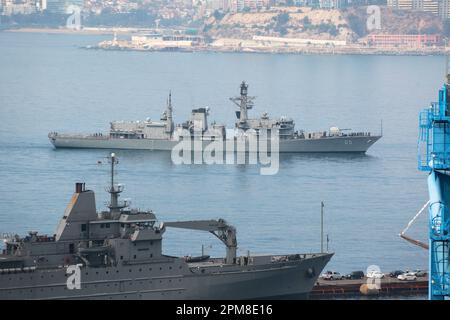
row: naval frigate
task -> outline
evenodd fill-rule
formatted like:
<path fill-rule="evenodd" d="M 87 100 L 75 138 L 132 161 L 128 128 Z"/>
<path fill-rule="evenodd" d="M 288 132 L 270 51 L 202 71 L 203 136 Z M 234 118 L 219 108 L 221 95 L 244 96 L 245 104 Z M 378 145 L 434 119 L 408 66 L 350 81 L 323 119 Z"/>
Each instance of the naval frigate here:
<path fill-rule="evenodd" d="M 243 81 L 240 86 L 240 95 L 229 99 L 237 106 L 235 127 L 229 132 L 224 125 L 214 123 L 208 124 L 209 107 L 193 109 L 189 120 L 176 126 L 173 121 L 173 109 L 170 93 L 166 108 L 158 122 L 148 118 L 143 121 L 114 121 L 110 123 L 110 131 L 106 133 L 84 134 L 73 134 L 52 132 L 47 136 L 55 148 L 85 148 L 110 149 L 171 150 L 184 139 L 189 138 L 193 141 L 201 140 L 200 144 L 194 144 L 192 150 L 196 151 L 197 146 L 203 150 L 213 141 L 217 143 L 222 140 L 222 150 L 229 151 L 239 150 L 238 143 L 244 139 L 244 150 L 254 150 L 248 147 L 249 140 L 255 137 L 261 141 L 266 137 L 266 148 L 270 150 L 273 133 L 278 134 L 278 151 L 284 153 L 314 153 L 325 152 L 329 153 L 346 152 L 365 153 L 382 135 L 374 135 L 369 132 L 354 132 L 350 130 L 331 127 L 329 131 L 313 132 L 306 132 L 302 130 L 295 130 L 295 124 L 293 119 L 285 117 L 271 119 L 265 111 L 260 118 L 249 118 L 248 113 L 254 106 L 254 97 L 248 95 L 248 85 Z M 258 147 L 253 151 L 258 151 Z"/>
<path fill-rule="evenodd" d="M 85 183 L 76 183 L 75 191 L 53 236 L 31 232 L 26 236 L 12 235 L 5 237 L 5 248 L 0 255 L 0 299 L 211 299 L 306 298 L 324 267 L 332 257 L 332 253 L 310 253 L 263 255 L 254 255 L 249 252 L 243 256 L 237 256 L 236 229 L 223 219 L 187 221 L 159 222 L 153 212 L 132 209 L 127 201 L 119 201 L 119 196 L 124 189 L 123 185 L 114 183 L 114 168 L 118 159 L 111 153 L 111 182 L 107 189 L 111 197 L 107 210 L 97 212 L 94 192 L 85 189 Z M 225 245 L 226 255 L 222 258 L 213 258 L 208 255 L 179 257 L 167 255 L 162 252 L 162 239 L 166 228 L 180 228 L 210 232 Z"/>

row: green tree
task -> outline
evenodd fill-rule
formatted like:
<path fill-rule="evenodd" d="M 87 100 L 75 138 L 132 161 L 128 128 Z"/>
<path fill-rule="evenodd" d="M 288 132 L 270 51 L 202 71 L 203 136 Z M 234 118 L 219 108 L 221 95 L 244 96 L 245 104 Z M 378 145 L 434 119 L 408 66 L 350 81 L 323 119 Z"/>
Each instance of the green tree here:
<path fill-rule="evenodd" d="M 311 21 L 308 16 L 305 16 L 301 21 L 305 29 L 307 29 L 312 25 Z"/>
<path fill-rule="evenodd" d="M 222 12 L 218 10 L 215 10 L 213 14 L 214 18 L 217 20 L 221 20 L 224 16 L 225 14 Z"/>
<path fill-rule="evenodd" d="M 356 16 L 358 15 L 350 14 L 347 19 L 348 20 L 348 24 L 352 31 L 356 33 L 359 37 L 364 37 L 367 33 L 366 26 L 366 22 L 365 18 L 360 17 Z"/>
<path fill-rule="evenodd" d="M 283 12 L 285 13 L 280 13 L 276 18 L 277 24 L 281 26 L 282 25 L 286 24 L 289 20 L 290 16 L 289 17 L 289 13 Z"/>

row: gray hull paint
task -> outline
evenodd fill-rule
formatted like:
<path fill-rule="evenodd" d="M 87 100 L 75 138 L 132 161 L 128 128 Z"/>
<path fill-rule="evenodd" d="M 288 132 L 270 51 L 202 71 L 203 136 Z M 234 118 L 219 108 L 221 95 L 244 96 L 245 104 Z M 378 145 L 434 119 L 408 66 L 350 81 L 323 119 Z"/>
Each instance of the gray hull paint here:
<path fill-rule="evenodd" d="M 345 137 L 331 137 L 316 139 L 295 139 L 281 140 L 279 144 L 279 151 L 282 153 L 319 153 L 354 152 L 363 153 L 378 140 L 382 137 L 379 136 L 349 136 Z M 103 149 L 124 149 L 147 150 L 164 150 L 169 151 L 180 142 L 176 141 L 143 139 L 125 139 L 95 138 L 91 137 L 87 138 L 69 137 L 57 137 L 49 139 L 55 148 L 80 148 Z M 211 142 L 203 142 L 203 151 L 206 146 Z M 237 150 L 236 143 L 234 149 Z M 227 150 L 225 146 L 223 150 Z M 247 145 L 246 150 L 249 150 Z"/>
<path fill-rule="evenodd" d="M 255 299 L 293 297 L 300 298 L 306 298 L 332 254 L 316 254 L 297 261 L 292 261 L 241 266 L 234 265 L 210 266 L 199 264 L 186 264 L 182 259 L 173 259 L 171 263 L 168 262 L 104 268 L 81 268 L 81 290 L 67 290 L 66 283 L 65 268 L 42 270 L 25 273 L 0 274 L 0 300 L 7 299 L 136 299 L 150 299 L 154 300 L 163 299 Z M 309 273 L 314 269 L 314 274 Z"/>

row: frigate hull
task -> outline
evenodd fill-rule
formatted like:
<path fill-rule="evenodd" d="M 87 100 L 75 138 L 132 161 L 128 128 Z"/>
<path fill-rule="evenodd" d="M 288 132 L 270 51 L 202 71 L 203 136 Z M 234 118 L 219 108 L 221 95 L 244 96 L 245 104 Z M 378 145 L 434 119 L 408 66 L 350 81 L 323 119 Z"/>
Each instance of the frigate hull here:
<path fill-rule="evenodd" d="M 279 152 L 284 153 L 336 153 L 347 152 L 364 153 L 382 136 L 337 136 L 312 139 L 284 139 L 279 141 Z M 50 142 L 57 148 L 79 148 L 102 149 L 124 149 L 147 150 L 163 150 L 170 151 L 180 143 L 180 141 L 170 140 L 144 139 L 124 139 L 97 137 L 82 137 L 58 135 L 50 137 Z M 253 150 L 247 142 L 243 148 L 239 148 L 236 141 L 223 142 L 222 150 L 235 152 L 239 150 L 249 151 Z M 201 146 L 201 150 L 205 150 L 207 146 L 211 144 L 211 141 L 205 141 L 196 145 L 192 144 L 192 150 L 197 151 L 198 146 Z M 271 151 L 272 142 L 268 141 L 267 146 L 267 150 Z M 219 142 L 215 141 L 216 145 Z"/>
<path fill-rule="evenodd" d="M 211 261 L 189 264 L 178 258 L 168 260 L 160 263 L 142 264 L 116 267 L 98 268 L 81 267 L 80 289 L 68 289 L 67 282 L 66 267 L 51 269 L 35 270 L 31 272 L 4 272 L 0 274 L 0 299 L 100 299 L 104 300 L 117 299 L 181 300 L 190 299 L 209 299 L 216 300 L 230 299 L 307 298 L 322 270 L 330 259 L 333 254 L 309 254 L 301 256 L 298 260 L 289 261 L 270 262 L 271 256 L 255 256 L 252 264 L 244 265 L 229 265 Z"/>

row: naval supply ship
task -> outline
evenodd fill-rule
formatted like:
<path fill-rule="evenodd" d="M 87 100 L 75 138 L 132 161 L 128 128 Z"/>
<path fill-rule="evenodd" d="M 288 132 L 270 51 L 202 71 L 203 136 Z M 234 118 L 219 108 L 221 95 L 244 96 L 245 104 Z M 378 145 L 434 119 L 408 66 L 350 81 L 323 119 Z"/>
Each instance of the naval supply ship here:
<path fill-rule="evenodd" d="M 148 118 L 144 121 L 114 121 L 110 123 L 110 131 L 106 133 L 84 134 L 72 134 L 52 132 L 48 135 L 50 142 L 57 148 L 82 148 L 115 149 L 168 150 L 172 150 L 182 140 L 188 138 L 198 143 L 201 139 L 200 144 L 194 144 L 191 150 L 196 151 L 204 150 L 213 141 L 223 143 L 221 151 L 239 151 L 238 142 L 244 140 L 244 150 L 261 150 L 260 143 L 265 136 L 266 142 L 266 150 L 271 150 L 271 139 L 275 132 L 278 136 L 278 151 L 284 153 L 352 152 L 359 153 L 365 153 L 376 141 L 380 139 L 381 135 L 373 135 L 369 132 L 353 132 L 348 129 L 341 129 L 332 126 L 329 131 L 313 132 L 306 132 L 302 130 L 295 130 L 295 124 L 293 119 L 285 117 L 271 119 L 265 111 L 260 118 L 248 118 L 248 110 L 253 109 L 255 97 L 248 96 L 248 85 L 243 81 L 240 86 L 240 95 L 229 99 L 237 106 L 235 127 L 231 130 L 232 134 L 228 133 L 224 125 L 214 123 L 208 124 L 209 107 L 193 109 L 189 120 L 176 126 L 173 121 L 173 110 L 170 93 L 166 108 L 158 122 Z M 254 149 L 249 147 L 249 140 L 256 136 L 259 145 Z"/>
<path fill-rule="evenodd" d="M 76 183 L 75 191 L 53 236 L 30 232 L 25 238 L 14 234 L 5 238 L 5 248 L 0 256 L 0 299 L 201 299 L 251 299 L 274 298 L 306 298 L 324 267 L 332 257 L 332 253 L 310 253 L 263 255 L 254 255 L 249 252 L 243 256 L 237 256 L 236 229 L 223 219 L 190 221 L 159 222 L 152 211 L 143 211 L 131 208 L 128 201 L 119 201 L 119 196 L 124 189 L 123 185 L 114 183 L 114 169 L 118 159 L 111 153 L 111 182 L 107 189 L 111 197 L 107 210 L 97 213 L 94 192 L 85 189 L 85 183 Z M 179 257 L 167 255 L 162 252 L 163 234 L 167 228 L 182 228 L 210 232 L 225 245 L 226 255 L 222 258 L 212 258 L 208 255 Z"/>

